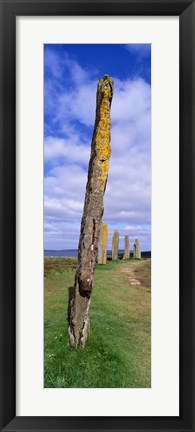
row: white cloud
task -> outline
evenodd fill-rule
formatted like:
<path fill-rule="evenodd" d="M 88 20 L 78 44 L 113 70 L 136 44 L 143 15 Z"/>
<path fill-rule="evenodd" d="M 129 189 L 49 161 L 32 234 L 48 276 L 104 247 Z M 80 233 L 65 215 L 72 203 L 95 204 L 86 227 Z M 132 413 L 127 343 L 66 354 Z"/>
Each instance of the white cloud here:
<path fill-rule="evenodd" d="M 62 59 L 62 64 L 68 69 L 71 74 L 72 81 L 74 82 L 76 86 L 78 86 L 90 78 L 90 72 L 86 69 L 82 68 L 77 61 L 72 58 L 66 53 L 65 53 L 63 58 Z"/>
<path fill-rule="evenodd" d="M 125 47 L 131 54 L 139 54 L 139 57 L 144 58 L 148 57 L 150 54 L 151 48 L 151 44 L 126 44 Z"/>
<path fill-rule="evenodd" d="M 125 81 L 121 81 L 115 88 L 114 96 L 112 106 L 112 118 L 113 122 L 117 121 L 130 122 L 137 121 L 141 115 L 146 114 L 150 109 L 150 86 L 142 79 L 138 79 L 133 81 L 129 80 Z"/>
<path fill-rule="evenodd" d="M 53 164 L 57 162 L 55 161 L 60 159 L 60 163 L 65 160 L 68 162 L 78 163 L 87 165 L 89 160 L 90 152 L 90 143 L 80 144 L 79 141 L 79 135 L 72 134 L 66 139 L 53 137 L 51 136 L 46 137 L 44 144 L 44 159 L 46 163 L 49 162 Z"/>
<path fill-rule="evenodd" d="M 44 58 L 44 63 L 45 69 L 49 70 L 53 77 L 57 78 L 61 77 L 62 73 L 62 67 L 61 62 L 59 57 L 52 49 L 48 48 L 45 49 Z"/>
<path fill-rule="evenodd" d="M 45 249 L 70 249 L 77 248 L 78 246 L 78 241 L 80 229 L 80 227 L 75 225 L 72 223 L 65 223 L 53 221 L 52 223 L 48 223 L 44 224 L 46 225 L 44 237 Z"/>
<path fill-rule="evenodd" d="M 58 100 L 57 109 L 55 117 L 55 121 L 78 121 L 86 126 L 90 126 L 94 125 L 95 115 L 96 98 L 97 82 L 89 81 L 90 82 L 82 83 L 78 88 L 77 85 L 74 89 L 60 95 Z"/>

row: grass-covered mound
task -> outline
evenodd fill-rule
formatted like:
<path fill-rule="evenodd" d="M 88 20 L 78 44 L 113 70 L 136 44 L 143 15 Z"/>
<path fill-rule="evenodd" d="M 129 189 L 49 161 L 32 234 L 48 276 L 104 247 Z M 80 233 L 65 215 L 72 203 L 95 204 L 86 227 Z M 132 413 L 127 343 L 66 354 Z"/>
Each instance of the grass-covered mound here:
<path fill-rule="evenodd" d="M 151 348 L 150 343 L 151 339 L 150 292 L 150 260 L 125 260 L 111 261 L 106 265 L 97 265 L 95 273 L 94 287 L 90 309 L 90 322 L 91 326 L 89 340 L 85 349 L 74 349 L 69 346 L 67 330 L 68 326 L 67 317 L 69 296 L 74 283 L 76 258 L 45 258 L 45 285 L 44 289 L 45 303 L 44 311 L 45 327 L 45 387 L 96 388 L 113 388 L 118 387 L 137 388 L 150 387 L 151 367 Z"/>

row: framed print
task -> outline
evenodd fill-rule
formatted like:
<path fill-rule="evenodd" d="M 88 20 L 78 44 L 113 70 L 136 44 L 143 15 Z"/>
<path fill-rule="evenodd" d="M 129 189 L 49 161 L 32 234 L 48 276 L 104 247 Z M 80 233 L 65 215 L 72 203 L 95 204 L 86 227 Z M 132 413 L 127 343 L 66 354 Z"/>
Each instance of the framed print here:
<path fill-rule="evenodd" d="M 194 430 L 194 148 L 194 1 L 118 2 L 11 2 L 2 0 L 1 7 L 2 45 L 1 50 L 2 137 L 1 152 L 1 369 L 1 430 L 124 430 Z"/>

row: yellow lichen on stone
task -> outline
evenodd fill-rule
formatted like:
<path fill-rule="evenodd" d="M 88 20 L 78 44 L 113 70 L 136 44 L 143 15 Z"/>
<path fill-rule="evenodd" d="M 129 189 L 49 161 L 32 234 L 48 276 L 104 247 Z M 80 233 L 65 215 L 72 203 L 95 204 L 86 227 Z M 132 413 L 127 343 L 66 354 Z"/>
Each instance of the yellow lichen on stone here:
<path fill-rule="evenodd" d="M 97 255 L 98 263 L 101 264 L 106 264 L 107 260 L 107 240 L 108 234 L 107 225 L 105 222 L 101 222 L 100 233 L 99 232 L 98 247 L 98 257 Z"/>
<path fill-rule="evenodd" d="M 97 163 L 101 170 L 101 179 L 100 177 L 101 182 L 100 189 L 104 190 L 106 180 L 108 175 L 109 161 L 111 152 L 110 139 L 110 127 L 111 123 L 110 116 L 110 109 L 111 89 L 109 80 L 100 80 L 99 84 L 99 88 L 105 84 L 105 83 L 110 85 L 104 86 L 103 97 L 101 101 L 100 110 L 100 119 L 98 127 L 98 131 L 96 137 L 96 146 L 98 158 Z"/>
<path fill-rule="evenodd" d="M 106 264 L 107 262 L 107 238 L 108 234 L 107 225 L 105 222 L 102 222 L 102 239 L 103 255 L 103 264 Z"/>

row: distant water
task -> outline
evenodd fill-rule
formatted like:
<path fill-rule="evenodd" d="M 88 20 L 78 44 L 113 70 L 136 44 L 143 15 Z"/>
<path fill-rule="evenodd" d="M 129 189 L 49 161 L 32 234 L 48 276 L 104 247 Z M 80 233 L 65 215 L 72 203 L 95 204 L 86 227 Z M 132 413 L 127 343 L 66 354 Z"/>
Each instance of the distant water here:
<path fill-rule="evenodd" d="M 44 250 L 44 255 L 45 257 L 50 256 L 60 256 L 73 257 L 77 257 L 78 255 L 78 250 L 76 249 L 72 249 L 70 250 Z M 107 251 L 107 255 L 108 257 L 111 256 L 111 251 Z"/>
<path fill-rule="evenodd" d="M 78 253 L 78 250 L 77 249 L 73 249 L 71 250 L 44 250 L 44 256 L 62 256 L 73 257 L 77 257 Z"/>
<path fill-rule="evenodd" d="M 71 249 L 69 250 L 44 250 L 44 255 L 45 257 L 50 256 L 60 256 L 73 257 L 77 257 L 78 255 L 78 250 L 76 249 Z M 147 251 L 142 252 L 142 257 L 145 258 L 151 257 L 151 251 Z M 108 250 L 107 253 L 107 257 L 110 258 L 111 258 L 112 254 L 111 250 Z M 119 257 L 121 254 L 122 256 L 124 252 L 123 250 L 119 250 Z M 131 250 L 131 258 L 133 254 Z"/>
<path fill-rule="evenodd" d="M 77 257 L 78 255 L 78 250 L 76 249 L 71 249 L 69 250 L 44 250 L 44 256 L 62 256 L 73 257 Z M 107 253 L 107 257 L 111 257 L 112 255 L 112 254 L 111 250 L 108 250 Z M 125 251 L 119 250 L 119 254 L 123 254 L 124 252 Z"/>

